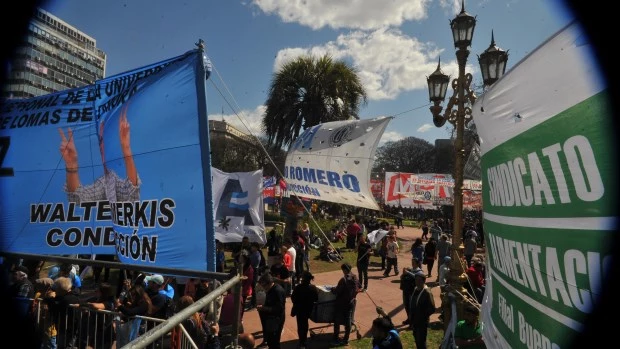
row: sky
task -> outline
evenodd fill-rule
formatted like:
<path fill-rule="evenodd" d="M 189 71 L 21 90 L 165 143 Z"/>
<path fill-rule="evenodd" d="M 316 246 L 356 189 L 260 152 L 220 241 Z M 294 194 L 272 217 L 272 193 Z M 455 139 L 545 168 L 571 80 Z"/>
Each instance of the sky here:
<path fill-rule="evenodd" d="M 454 46 L 449 22 L 461 11 L 461 0 L 186 0 L 182 1 L 144 0 L 121 1 L 61 0 L 44 3 L 41 7 L 95 39 L 98 47 L 107 54 L 106 77 L 173 57 L 195 48 L 199 39 L 205 40 L 207 53 L 213 65 L 213 72 L 206 86 L 209 119 L 226 120 L 245 132 L 260 136 L 260 124 L 272 77 L 285 62 L 301 55 L 328 55 L 346 62 L 356 69 L 367 92 L 369 102 L 360 108 L 360 119 L 370 119 L 383 116 L 393 116 L 381 140 L 381 144 L 413 136 L 434 143 L 435 139 L 450 138 L 449 123 L 439 129 L 432 124 L 426 79 L 436 68 L 440 57 L 443 72 L 455 78 L 458 73 Z M 496 45 L 509 52 L 507 71 L 554 34 L 573 20 L 574 16 L 561 0 L 465 0 L 465 11 L 477 19 L 467 69 L 477 85 L 482 85 L 477 56 L 489 47 L 493 31 Z M 449 88 L 447 98 L 453 93 Z"/>

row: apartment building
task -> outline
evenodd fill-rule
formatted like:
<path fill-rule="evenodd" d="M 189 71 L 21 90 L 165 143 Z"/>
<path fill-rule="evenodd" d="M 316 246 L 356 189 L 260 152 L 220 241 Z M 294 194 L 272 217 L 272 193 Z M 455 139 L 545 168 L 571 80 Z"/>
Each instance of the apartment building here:
<path fill-rule="evenodd" d="M 22 45 L 16 50 L 14 58 L 10 65 L 7 83 L 2 87 L 1 98 L 28 98 L 91 84 L 105 76 L 106 54 L 96 47 L 96 40 L 43 9 L 37 8 L 34 13 Z"/>

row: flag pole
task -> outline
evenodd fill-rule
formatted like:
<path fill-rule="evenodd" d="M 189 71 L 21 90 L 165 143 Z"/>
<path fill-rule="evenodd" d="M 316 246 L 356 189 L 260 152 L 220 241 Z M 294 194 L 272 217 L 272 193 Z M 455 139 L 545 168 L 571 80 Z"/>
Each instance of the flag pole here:
<path fill-rule="evenodd" d="M 203 179 L 204 195 L 204 213 L 206 230 L 206 270 L 215 271 L 215 261 L 216 257 L 215 248 L 215 238 L 214 209 L 212 187 L 211 161 L 208 119 L 206 93 L 206 81 L 210 75 L 210 64 L 205 52 L 205 42 L 201 39 L 196 43 L 198 59 L 196 63 L 196 85 L 198 108 L 198 121 L 201 155 Z"/>

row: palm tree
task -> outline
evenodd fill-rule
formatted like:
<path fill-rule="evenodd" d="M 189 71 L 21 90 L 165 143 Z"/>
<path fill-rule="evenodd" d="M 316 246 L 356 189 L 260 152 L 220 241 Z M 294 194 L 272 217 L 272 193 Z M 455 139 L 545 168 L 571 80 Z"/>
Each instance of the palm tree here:
<path fill-rule="evenodd" d="M 360 104 L 366 104 L 367 98 L 365 90 L 357 74 L 356 70 L 342 61 L 335 61 L 328 55 L 318 58 L 303 56 L 285 64 L 273 77 L 266 106 L 266 111 L 261 124 L 269 145 L 273 145 L 279 148 L 290 145 L 294 139 L 298 137 L 300 130 L 325 122 L 345 120 L 357 118 Z"/>

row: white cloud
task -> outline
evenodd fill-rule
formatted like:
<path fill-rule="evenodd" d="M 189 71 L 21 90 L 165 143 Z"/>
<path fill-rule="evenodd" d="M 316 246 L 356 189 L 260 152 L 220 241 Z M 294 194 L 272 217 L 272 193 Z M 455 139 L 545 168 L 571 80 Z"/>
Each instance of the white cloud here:
<path fill-rule="evenodd" d="M 350 28 L 366 30 L 370 30 L 388 26 L 400 26 L 404 21 L 419 20 L 426 18 L 430 0 L 393 0 L 389 1 L 371 0 L 349 0 L 345 1 L 323 0 L 303 0 L 299 1 L 283 0 L 252 0 L 251 4 L 264 13 L 278 16 L 283 22 L 298 23 L 316 30 L 325 27 L 330 27 L 335 29 L 344 28 Z"/>
<path fill-rule="evenodd" d="M 420 42 L 417 38 L 409 36 L 396 29 L 387 29 L 383 28 L 372 32 L 356 31 L 340 35 L 335 41 L 331 41 L 323 45 L 306 48 L 286 48 L 279 51 L 274 62 L 274 71 L 278 70 L 284 63 L 303 55 L 312 55 L 316 57 L 329 54 L 335 59 L 340 59 L 351 63 L 358 72 L 370 100 L 391 100 L 397 98 L 401 93 L 413 90 L 427 88 L 426 77 L 435 71 L 441 50 L 433 43 Z M 442 60 L 442 72 L 455 77 L 458 73 L 458 65 L 453 57 L 452 61 Z M 473 66 L 468 65 L 467 69 L 475 70 Z"/>
<path fill-rule="evenodd" d="M 242 110 L 237 113 L 239 114 L 210 114 L 209 119 L 221 121 L 222 119 L 244 133 L 256 136 L 262 136 L 261 124 L 266 108 L 264 105 L 259 105 L 253 110 Z"/>
<path fill-rule="evenodd" d="M 437 128 L 434 125 L 426 123 L 427 124 L 424 124 L 420 127 L 417 130 L 417 132 L 423 133 L 435 128 Z"/>
<path fill-rule="evenodd" d="M 462 1 L 460 0 L 439 0 L 439 4 L 444 10 L 446 14 L 450 15 L 455 16 L 460 13 L 461 9 Z M 465 9 L 467 13 L 467 8 L 465 8 Z"/>
<path fill-rule="evenodd" d="M 379 143 L 380 146 L 388 142 L 393 142 L 401 140 L 405 138 L 405 136 L 404 136 L 398 132 L 392 131 L 385 131 L 382 136 Z"/>

